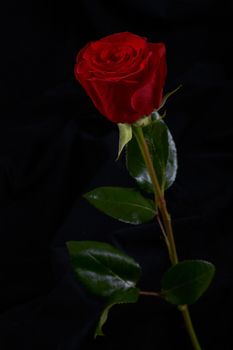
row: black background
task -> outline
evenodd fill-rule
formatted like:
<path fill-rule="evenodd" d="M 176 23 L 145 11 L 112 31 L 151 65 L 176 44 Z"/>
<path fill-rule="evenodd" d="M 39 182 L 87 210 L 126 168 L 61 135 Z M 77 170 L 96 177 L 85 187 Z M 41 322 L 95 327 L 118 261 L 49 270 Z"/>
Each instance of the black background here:
<path fill-rule="evenodd" d="M 93 239 L 110 242 L 130 254 L 142 265 L 143 273 L 140 287 L 146 290 L 153 289 L 158 290 L 161 277 L 169 264 L 158 226 L 152 223 L 136 227 L 117 222 L 101 214 L 82 199 L 82 194 L 100 185 L 114 185 L 133 186 L 134 182 L 126 172 L 123 157 L 115 163 L 118 137 L 116 126 L 99 115 L 79 84 L 74 80 L 73 70 L 76 54 L 86 42 L 115 32 L 128 31 L 146 37 L 153 42 L 165 42 L 167 49 L 168 73 L 165 91 L 169 91 L 183 83 L 183 88 L 167 102 L 167 121 L 177 145 L 179 165 L 177 180 L 167 194 L 168 207 L 172 215 L 180 259 L 197 258 L 211 260 L 216 266 L 216 276 L 210 288 L 197 304 L 190 307 L 196 329 L 204 350 L 216 348 L 229 350 L 233 348 L 231 331 L 233 294 L 232 273 L 232 199 L 232 160 L 232 36 L 231 31 L 233 6 L 231 1 L 170 0 L 131 0 L 105 1 L 82 0 L 61 2 L 49 1 L 21 1 L 11 0 L 0 4 L 0 184 L 1 188 L 0 253 L 0 349 L 42 350 L 111 349 L 127 348 L 142 349 L 191 349 L 180 315 L 174 308 L 160 301 L 144 297 L 135 305 L 124 305 L 113 308 L 105 328 L 106 337 L 93 340 L 92 335 L 103 302 L 91 296 L 74 280 L 65 247 L 65 241 Z"/>

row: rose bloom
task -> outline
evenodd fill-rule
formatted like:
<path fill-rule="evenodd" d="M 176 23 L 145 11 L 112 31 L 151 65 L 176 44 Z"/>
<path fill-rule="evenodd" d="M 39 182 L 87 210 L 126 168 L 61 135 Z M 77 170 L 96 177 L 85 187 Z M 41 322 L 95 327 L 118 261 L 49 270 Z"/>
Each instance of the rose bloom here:
<path fill-rule="evenodd" d="M 113 122 L 118 123 L 126 123 L 131 124 L 143 117 L 151 114 L 153 110 L 160 106 L 163 95 L 163 88 L 165 83 L 166 71 L 166 53 L 164 43 L 149 43 L 147 39 L 128 32 L 123 32 L 107 36 L 97 41 L 88 43 L 77 55 L 77 61 L 75 65 L 75 75 L 99 111 L 103 115 Z"/>

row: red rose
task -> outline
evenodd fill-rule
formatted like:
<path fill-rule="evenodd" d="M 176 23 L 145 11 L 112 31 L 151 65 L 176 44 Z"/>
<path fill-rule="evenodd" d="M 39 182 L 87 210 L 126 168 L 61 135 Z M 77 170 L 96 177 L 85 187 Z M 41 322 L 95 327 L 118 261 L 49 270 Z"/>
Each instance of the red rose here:
<path fill-rule="evenodd" d="M 128 32 L 122 32 L 105 37 L 97 41 L 88 43 L 79 53 L 77 57 L 77 62 L 75 66 L 75 75 L 99 111 L 107 118 L 116 123 L 132 123 L 144 116 L 151 114 L 154 109 L 158 108 L 161 103 L 166 74 L 166 66 L 165 47 L 163 43 L 149 43 L 146 39 Z"/>

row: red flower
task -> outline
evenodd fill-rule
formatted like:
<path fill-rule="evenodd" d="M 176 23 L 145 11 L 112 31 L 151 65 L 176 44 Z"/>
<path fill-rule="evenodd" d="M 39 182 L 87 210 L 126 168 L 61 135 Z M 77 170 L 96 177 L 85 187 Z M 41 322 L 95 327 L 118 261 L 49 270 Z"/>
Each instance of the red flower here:
<path fill-rule="evenodd" d="M 75 75 L 101 114 L 116 123 L 133 123 L 142 117 L 151 114 L 153 110 L 159 107 L 162 99 L 166 73 L 166 66 L 165 47 L 163 43 L 148 43 L 146 39 L 128 32 L 122 32 L 105 37 L 97 41 L 88 43 L 79 53 L 77 57 L 77 62 L 75 66 Z"/>

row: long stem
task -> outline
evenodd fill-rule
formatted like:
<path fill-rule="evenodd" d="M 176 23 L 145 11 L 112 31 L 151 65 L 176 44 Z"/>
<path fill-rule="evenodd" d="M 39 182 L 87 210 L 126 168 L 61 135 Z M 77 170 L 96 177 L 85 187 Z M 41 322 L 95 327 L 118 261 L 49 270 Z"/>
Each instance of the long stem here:
<path fill-rule="evenodd" d="M 162 190 L 160 186 L 156 172 L 154 168 L 153 163 L 148 146 L 143 133 L 142 127 L 135 127 L 134 130 L 134 134 L 136 138 L 142 155 L 149 173 L 154 188 L 156 201 L 155 205 L 159 204 L 158 205 L 159 210 L 161 214 L 163 223 L 162 227 L 165 229 L 165 233 L 169 255 L 171 263 L 174 267 L 178 262 L 178 258 L 174 236 L 172 227 L 170 214 L 168 213 L 165 198 Z M 186 329 L 189 335 L 194 349 L 197 350 L 201 350 L 201 348 L 193 326 L 188 307 L 187 305 L 183 305 L 178 307 L 183 317 L 185 323 Z"/>
<path fill-rule="evenodd" d="M 141 127 L 136 127 L 134 130 L 135 136 L 138 142 L 138 144 L 145 162 L 147 168 L 154 188 L 156 197 L 163 221 L 165 229 L 169 243 L 169 254 L 171 261 L 173 265 L 177 264 L 178 260 L 175 242 L 171 223 L 171 219 L 166 207 L 166 202 L 158 180 L 156 172 L 155 172 L 148 146 L 144 137 L 143 132 Z"/>
<path fill-rule="evenodd" d="M 185 305 L 180 307 L 179 308 L 180 312 L 181 311 L 183 318 L 185 322 L 186 329 L 189 335 L 194 349 L 197 350 L 201 350 L 201 347 L 194 329 L 189 311 L 188 307 Z"/>

